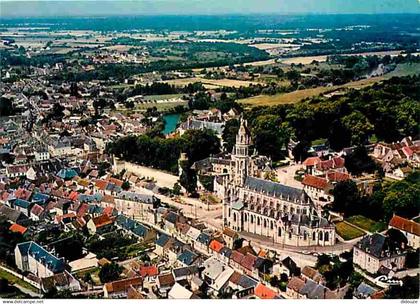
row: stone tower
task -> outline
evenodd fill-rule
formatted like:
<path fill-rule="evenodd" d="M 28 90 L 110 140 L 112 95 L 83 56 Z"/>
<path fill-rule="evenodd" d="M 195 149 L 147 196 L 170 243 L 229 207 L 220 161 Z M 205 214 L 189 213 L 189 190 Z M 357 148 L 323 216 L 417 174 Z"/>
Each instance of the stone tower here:
<path fill-rule="evenodd" d="M 241 118 L 240 127 L 236 136 L 236 143 L 233 149 L 232 158 L 234 162 L 233 175 L 233 183 L 237 186 L 243 186 L 246 178 L 249 174 L 250 166 L 249 147 L 251 144 L 251 135 L 249 130 L 247 126 L 247 121 Z"/>

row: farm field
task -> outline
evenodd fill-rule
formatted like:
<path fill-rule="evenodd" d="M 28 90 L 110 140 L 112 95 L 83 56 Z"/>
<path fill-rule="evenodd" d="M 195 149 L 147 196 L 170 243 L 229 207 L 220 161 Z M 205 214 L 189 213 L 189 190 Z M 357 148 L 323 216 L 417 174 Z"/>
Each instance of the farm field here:
<path fill-rule="evenodd" d="M 249 86 L 252 84 L 258 84 L 258 82 L 229 79 L 208 79 L 197 77 L 193 77 L 195 78 L 190 78 L 178 79 L 163 81 L 164 82 L 172 85 L 179 86 L 183 86 L 187 85 L 191 83 L 200 82 L 207 88 L 228 87 L 238 87 L 245 86 L 243 87 Z"/>
<path fill-rule="evenodd" d="M 405 76 L 419 74 L 420 72 L 420 63 L 415 63 L 411 64 L 398 64 L 395 70 L 385 75 L 351 82 L 339 86 L 325 87 L 320 87 L 301 90 L 283 94 L 271 95 L 261 95 L 239 100 L 237 102 L 251 106 L 272 106 L 282 104 L 296 103 L 306 98 L 342 89 L 358 89 L 373 85 L 375 83 L 397 76 Z"/>
<path fill-rule="evenodd" d="M 238 102 L 249 106 L 268 106 L 284 104 L 289 104 L 298 102 L 305 98 L 316 96 L 323 93 L 330 91 L 335 89 L 332 87 L 318 87 L 315 88 L 300 90 L 288 93 L 272 95 L 261 95 L 244 99 L 237 100 Z"/>
<path fill-rule="evenodd" d="M 348 224 L 344 222 L 340 222 L 336 224 L 336 230 L 339 235 L 345 240 L 351 240 L 355 238 L 363 236 L 365 233 L 361 230 L 351 226 Z"/>

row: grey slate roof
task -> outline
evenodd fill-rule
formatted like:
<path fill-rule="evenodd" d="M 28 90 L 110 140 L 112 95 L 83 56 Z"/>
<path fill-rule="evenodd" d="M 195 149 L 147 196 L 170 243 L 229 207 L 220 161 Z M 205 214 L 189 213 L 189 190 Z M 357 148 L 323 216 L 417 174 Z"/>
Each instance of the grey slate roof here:
<path fill-rule="evenodd" d="M 355 293 L 355 296 L 361 298 L 366 298 L 373 294 L 373 293 L 377 291 L 378 290 L 374 288 L 367 284 L 363 282 L 362 282 L 357 288 L 354 293 Z"/>
<path fill-rule="evenodd" d="M 27 217 L 26 215 L 19 211 L 11 208 L 5 205 L 1 205 L 0 208 L 0 216 L 4 216 L 5 217 L 9 220 L 16 223 L 19 219 L 26 219 Z"/>
<path fill-rule="evenodd" d="M 359 241 L 356 245 L 358 248 L 365 252 L 367 252 L 371 255 L 377 258 L 382 258 L 386 257 L 386 252 L 389 252 L 390 256 L 398 255 L 402 250 L 397 246 L 391 244 L 389 238 L 377 233 L 366 236 Z"/>
<path fill-rule="evenodd" d="M 241 275 L 239 281 L 238 280 L 238 285 L 239 285 L 245 289 L 251 287 L 255 286 L 254 287 L 258 285 L 258 282 L 250 277 L 245 275 Z"/>
<path fill-rule="evenodd" d="M 161 246 L 159 247 L 164 247 L 166 244 L 170 239 L 170 237 L 169 236 L 165 234 L 161 234 L 159 238 L 155 241 L 156 245 Z"/>
<path fill-rule="evenodd" d="M 253 190 L 259 192 L 263 191 L 269 195 L 278 197 L 283 196 L 286 200 L 288 197 L 292 200 L 303 200 L 307 197 L 303 190 L 291 187 L 274 182 L 262 179 L 248 176 L 245 181 L 245 187 Z"/>
<path fill-rule="evenodd" d="M 193 252 L 189 250 L 184 250 L 177 258 L 177 260 L 186 265 L 191 265 L 198 257 L 198 255 Z"/>
<path fill-rule="evenodd" d="M 14 201 L 14 205 L 22 208 L 28 209 L 30 207 L 31 203 L 28 201 L 21 199 L 17 199 Z"/>
<path fill-rule="evenodd" d="M 21 243 L 17 245 L 18 248 L 22 255 L 23 256 L 30 255 L 39 262 L 43 264 L 50 270 L 54 273 L 56 273 L 64 271 L 65 264 L 63 259 L 60 259 L 48 252 L 43 247 L 32 241 L 28 241 L 30 242 Z"/>
<path fill-rule="evenodd" d="M 199 270 L 197 266 L 193 265 L 192 266 L 188 266 L 179 268 L 173 269 L 173 274 L 176 280 L 176 278 L 178 278 L 183 277 L 188 275 L 192 275 L 198 273 Z"/>
<path fill-rule="evenodd" d="M 152 204 L 153 202 L 157 201 L 157 198 L 156 197 L 152 195 L 142 194 L 137 193 L 128 191 L 121 191 L 117 194 L 117 198 L 139 202 Z"/>

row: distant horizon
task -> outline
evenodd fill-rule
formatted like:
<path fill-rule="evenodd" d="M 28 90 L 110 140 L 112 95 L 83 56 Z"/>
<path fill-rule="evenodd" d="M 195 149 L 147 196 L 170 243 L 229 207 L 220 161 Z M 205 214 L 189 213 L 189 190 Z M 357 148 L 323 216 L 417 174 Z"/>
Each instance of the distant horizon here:
<path fill-rule="evenodd" d="M 277 15 L 281 16 L 300 15 L 366 15 L 411 14 L 420 14 L 420 1 L 414 0 L 321 0 L 316 1 L 310 0 L 266 0 L 262 1 L 250 0 L 135 0 L 128 1 L 94 0 L 63 0 L 59 1 L 41 0 L 30 1 L 26 0 L 0 1 L 0 13 L 2 18 L 87 17 L 130 16 L 187 16 L 250 15 Z"/>
<path fill-rule="evenodd" d="M 187 14 L 122 14 L 96 15 L 63 15 L 45 16 L 41 15 L 25 16 L 0 16 L 1 18 L 6 19 L 47 19 L 70 18 L 95 18 L 118 17 L 201 17 L 199 16 L 208 17 L 216 17 L 220 16 L 227 17 L 231 16 L 232 17 L 260 16 L 280 17 L 295 16 L 342 16 L 340 15 L 349 16 L 369 16 L 400 15 L 398 16 L 407 15 L 420 15 L 420 12 L 390 13 L 320 13 L 295 13 L 292 12 L 288 13 L 231 13 L 209 14 L 195 14 L 191 13 Z M 71 0 L 62 0 L 65 1 L 73 1 Z M 46 0 L 39 0 L 39 1 L 48 1 Z M 111 0 L 104 0 L 107 1 L 113 1 Z M 38 0 L 33 0 L 34 1 L 38 1 Z M 19 1 L 21 0 L 14 0 Z"/>

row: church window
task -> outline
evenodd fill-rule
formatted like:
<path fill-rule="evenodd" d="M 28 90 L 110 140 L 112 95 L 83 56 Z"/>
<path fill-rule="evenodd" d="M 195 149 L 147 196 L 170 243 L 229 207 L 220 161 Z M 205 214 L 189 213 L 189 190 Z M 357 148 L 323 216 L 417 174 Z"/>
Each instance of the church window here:
<path fill-rule="evenodd" d="M 280 237 L 282 233 L 281 232 L 281 228 L 278 228 L 278 236 Z"/>
<path fill-rule="evenodd" d="M 313 241 L 317 240 L 316 239 L 316 234 L 317 233 L 313 232 L 312 237 Z"/>
<path fill-rule="evenodd" d="M 244 216 L 244 220 L 246 223 L 247 219 L 247 214 L 245 212 Z"/>
<path fill-rule="evenodd" d="M 307 234 L 308 233 L 304 232 L 303 237 L 304 241 L 308 240 L 307 239 Z"/>
<path fill-rule="evenodd" d="M 270 221 L 270 229 L 273 230 L 274 226 L 272 221 Z"/>
<path fill-rule="evenodd" d="M 233 217 L 234 222 L 236 222 L 237 217 L 236 216 L 236 212 L 235 214 L 234 212 Z"/>
<path fill-rule="evenodd" d="M 254 222 L 254 216 L 252 215 L 251 214 L 250 219 L 251 224 L 255 223 Z"/>
<path fill-rule="evenodd" d="M 328 242 L 329 240 L 329 233 L 327 232 L 325 232 L 324 239 L 324 241 Z"/>
<path fill-rule="evenodd" d="M 262 224 L 260 222 L 260 217 L 257 217 L 257 225 L 258 225 Z"/>
<path fill-rule="evenodd" d="M 322 241 L 323 239 L 323 234 L 321 231 L 319 234 L 319 240 Z"/>
<path fill-rule="evenodd" d="M 268 227 L 267 226 L 267 221 L 268 220 L 264 219 L 263 224 L 264 228 Z"/>

